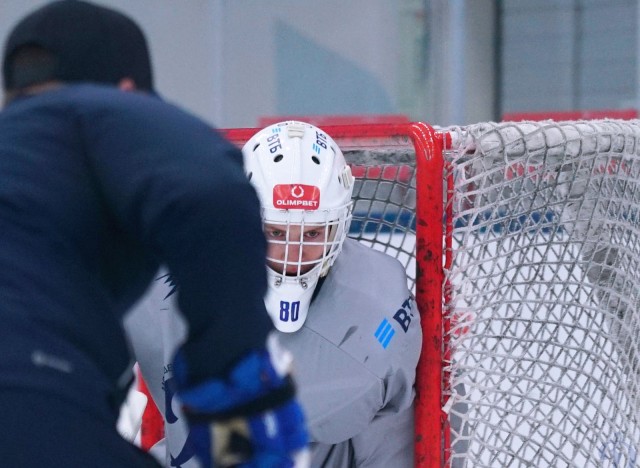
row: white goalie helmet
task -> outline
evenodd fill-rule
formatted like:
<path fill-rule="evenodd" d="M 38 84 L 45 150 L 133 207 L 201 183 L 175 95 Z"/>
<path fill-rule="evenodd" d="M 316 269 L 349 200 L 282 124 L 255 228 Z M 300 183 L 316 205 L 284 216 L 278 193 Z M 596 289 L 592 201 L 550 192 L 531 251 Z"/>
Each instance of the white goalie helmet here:
<path fill-rule="evenodd" d="M 277 329 L 284 332 L 295 332 L 305 323 L 313 294 L 319 279 L 327 274 L 341 250 L 351 219 L 354 179 L 341 151 L 333 139 L 320 129 L 310 124 L 296 121 L 286 121 L 269 126 L 255 134 L 243 147 L 245 170 L 261 201 L 263 225 L 268 244 L 267 265 L 269 286 L 265 302 L 268 311 Z"/>

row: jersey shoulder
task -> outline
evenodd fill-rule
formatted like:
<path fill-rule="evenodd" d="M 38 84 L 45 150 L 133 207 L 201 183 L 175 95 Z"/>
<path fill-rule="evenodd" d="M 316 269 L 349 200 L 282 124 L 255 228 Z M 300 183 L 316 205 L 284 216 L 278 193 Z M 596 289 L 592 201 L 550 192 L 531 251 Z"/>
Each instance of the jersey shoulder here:
<path fill-rule="evenodd" d="M 387 375 L 391 369 L 404 366 L 415 367 L 421 346 L 420 317 L 412 295 L 408 288 L 405 269 L 398 260 L 382 252 L 376 251 L 352 239 L 346 239 L 343 250 L 327 278 L 313 304 L 305 326 L 322 335 L 338 349 L 380 377 Z"/>
<path fill-rule="evenodd" d="M 382 313 L 387 309 L 395 305 L 400 301 L 405 302 L 411 295 L 408 286 L 407 274 L 403 265 L 395 258 L 383 252 L 378 251 L 352 239 L 346 239 L 343 246 L 343 250 L 333 267 L 327 279 L 331 286 L 332 290 L 348 291 L 353 297 L 355 303 L 369 306 L 370 311 Z M 373 312 L 367 312 L 366 317 L 370 316 Z M 358 307 L 359 311 L 365 307 Z"/>

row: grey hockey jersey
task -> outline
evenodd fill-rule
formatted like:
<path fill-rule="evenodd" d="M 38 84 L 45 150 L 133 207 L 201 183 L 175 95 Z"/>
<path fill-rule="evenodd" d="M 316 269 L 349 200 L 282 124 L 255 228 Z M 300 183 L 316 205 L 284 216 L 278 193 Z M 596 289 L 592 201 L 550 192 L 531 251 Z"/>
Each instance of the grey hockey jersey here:
<path fill-rule="evenodd" d="M 348 238 L 339 256 L 312 303 L 307 320 L 301 329 L 294 333 L 277 332 L 282 345 L 294 355 L 294 375 L 312 439 L 312 467 L 413 467 L 413 407 L 415 370 L 421 347 L 420 317 L 408 288 L 404 269 L 398 261 Z M 184 338 L 186 329 L 175 308 L 170 283 L 161 278 L 128 318 L 127 325 L 142 373 L 153 397 L 165 419 L 166 453 L 160 455 L 168 466 L 199 466 L 194 462 L 184 463 L 189 454 L 185 425 L 181 424 L 179 406 L 172 396 L 170 363 L 173 352 Z"/>

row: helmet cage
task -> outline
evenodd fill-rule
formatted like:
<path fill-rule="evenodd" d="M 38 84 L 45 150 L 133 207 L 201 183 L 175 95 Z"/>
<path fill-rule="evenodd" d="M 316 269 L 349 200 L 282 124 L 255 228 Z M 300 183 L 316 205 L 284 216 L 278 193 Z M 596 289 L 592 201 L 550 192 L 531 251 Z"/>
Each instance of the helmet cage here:
<path fill-rule="evenodd" d="M 242 148 L 245 170 L 260 199 L 263 225 L 269 248 L 267 252 L 267 265 L 268 287 L 264 304 L 277 329 L 283 332 L 295 332 L 302 327 L 307 317 L 314 291 L 320 278 L 326 275 L 340 253 L 351 223 L 354 178 L 340 149 L 333 139 L 322 130 L 305 122 L 287 121 L 272 125 L 256 133 Z"/>
<path fill-rule="evenodd" d="M 267 261 L 269 265 L 270 275 L 274 277 L 276 287 L 284 283 L 299 282 L 303 287 L 311 278 L 315 279 L 326 275 L 342 248 L 342 244 L 347 234 L 351 220 L 353 205 L 351 201 L 340 207 L 327 210 L 308 211 L 300 210 L 282 210 L 271 208 L 263 208 L 262 213 L 265 227 L 274 225 L 281 228 L 285 231 L 282 239 L 274 239 L 267 236 L 269 247 Z M 317 258 L 304 259 L 308 249 L 322 247 Z M 320 232 L 317 238 L 304 239 L 305 234 L 316 229 Z M 283 254 L 277 258 L 270 253 L 275 250 Z M 290 267 L 295 266 L 295 273 Z M 293 231 L 292 226 L 297 227 Z"/>

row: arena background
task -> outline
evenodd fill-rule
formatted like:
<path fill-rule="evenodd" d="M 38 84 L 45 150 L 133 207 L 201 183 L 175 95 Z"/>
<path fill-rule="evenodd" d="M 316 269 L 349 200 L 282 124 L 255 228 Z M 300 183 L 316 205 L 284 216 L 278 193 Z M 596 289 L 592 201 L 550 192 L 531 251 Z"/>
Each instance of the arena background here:
<path fill-rule="evenodd" d="M 462 124 L 499 119 L 506 113 L 608 109 L 636 109 L 638 100 L 638 0 L 349 0 L 94 0 L 132 15 L 142 26 L 150 40 L 159 91 L 168 99 L 189 109 L 220 127 L 256 127 L 264 116 L 394 114 L 439 125 Z M 1 0 L 0 5 L 0 39 L 4 39 L 16 20 L 45 0 Z"/>

